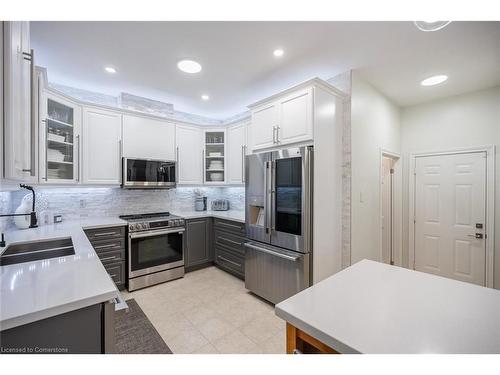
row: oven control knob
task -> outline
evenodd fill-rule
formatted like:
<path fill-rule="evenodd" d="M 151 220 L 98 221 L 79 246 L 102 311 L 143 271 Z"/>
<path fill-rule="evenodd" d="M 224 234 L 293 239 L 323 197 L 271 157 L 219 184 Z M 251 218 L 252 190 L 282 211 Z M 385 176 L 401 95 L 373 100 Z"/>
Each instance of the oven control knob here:
<path fill-rule="evenodd" d="M 130 224 L 129 226 L 129 230 L 132 231 L 136 230 L 137 229 L 135 224 Z"/>
<path fill-rule="evenodd" d="M 182 225 L 180 226 L 184 225 L 184 220 L 182 219 L 179 220 L 179 225 Z"/>
<path fill-rule="evenodd" d="M 148 227 L 147 223 L 141 223 L 140 225 L 140 229 L 144 230 L 148 229 Z"/>

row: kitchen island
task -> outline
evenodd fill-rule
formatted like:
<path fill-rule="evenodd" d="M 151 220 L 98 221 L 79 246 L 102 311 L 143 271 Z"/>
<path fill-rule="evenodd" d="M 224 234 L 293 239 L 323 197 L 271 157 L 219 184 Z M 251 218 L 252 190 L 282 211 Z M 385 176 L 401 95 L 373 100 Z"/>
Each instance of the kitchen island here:
<path fill-rule="evenodd" d="M 276 305 L 275 314 L 287 322 L 287 353 L 297 352 L 342 353 L 416 353 L 500 353 L 500 291 L 450 279 L 367 260 L 363 260 Z"/>

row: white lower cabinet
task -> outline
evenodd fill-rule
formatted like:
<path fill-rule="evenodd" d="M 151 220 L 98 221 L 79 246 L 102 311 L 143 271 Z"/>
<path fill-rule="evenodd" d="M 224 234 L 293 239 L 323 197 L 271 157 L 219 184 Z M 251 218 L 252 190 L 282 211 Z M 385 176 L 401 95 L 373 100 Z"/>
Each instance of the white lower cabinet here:
<path fill-rule="evenodd" d="M 120 113 L 85 107 L 83 110 L 82 135 L 82 182 L 85 184 L 120 184 L 121 178 L 120 174 L 121 168 L 121 134 L 122 116 Z"/>
<path fill-rule="evenodd" d="M 147 159 L 166 160 L 175 160 L 175 124 L 168 122 L 139 116 L 123 115 L 123 156 L 127 157 Z"/>
<path fill-rule="evenodd" d="M 246 151 L 246 140 L 247 122 L 231 126 L 227 130 L 228 139 L 227 154 L 227 163 L 228 167 L 227 174 L 227 182 L 231 184 L 244 184 L 244 175 L 245 171 L 244 167 Z"/>
<path fill-rule="evenodd" d="M 177 183 L 180 184 L 203 184 L 204 162 L 203 137 L 204 133 L 203 129 L 199 127 L 183 125 L 176 125 L 176 139 Z"/>

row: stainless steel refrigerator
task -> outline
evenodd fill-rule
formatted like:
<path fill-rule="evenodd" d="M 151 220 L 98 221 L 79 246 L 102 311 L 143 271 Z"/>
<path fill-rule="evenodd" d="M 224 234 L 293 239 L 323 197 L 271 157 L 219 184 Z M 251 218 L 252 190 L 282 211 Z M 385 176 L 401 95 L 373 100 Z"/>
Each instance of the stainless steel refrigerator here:
<path fill-rule="evenodd" d="M 292 148 L 247 156 L 245 165 L 246 187 L 245 207 L 247 241 L 245 245 L 245 285 L 247 289 L 267 300 L 276 304 L 310 286 L 312 277 L 310 270 L 312 259 L 312 206 L 313 188 L 312 184 L 313 168 L 313 146 Z"/>

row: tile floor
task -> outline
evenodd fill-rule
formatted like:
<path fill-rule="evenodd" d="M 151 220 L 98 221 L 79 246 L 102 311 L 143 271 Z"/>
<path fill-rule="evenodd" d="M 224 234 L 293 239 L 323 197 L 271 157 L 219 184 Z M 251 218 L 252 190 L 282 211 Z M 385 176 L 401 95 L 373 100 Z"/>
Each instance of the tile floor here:
<path fill-rule="evenodd" d="M 260 354 L 285 354 L 285 322 L 274 315 L 274 307 L 248 292 L 244 287 L 243 281 L 215 267 L 209 268 L 187 273 L 184 278 L 129 293 L 123 292 L 125 299 L 134 298 L 153 324 L 173 353 L 211 353 Z"/>

